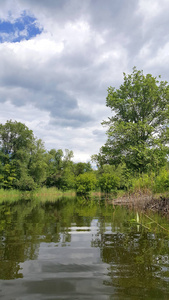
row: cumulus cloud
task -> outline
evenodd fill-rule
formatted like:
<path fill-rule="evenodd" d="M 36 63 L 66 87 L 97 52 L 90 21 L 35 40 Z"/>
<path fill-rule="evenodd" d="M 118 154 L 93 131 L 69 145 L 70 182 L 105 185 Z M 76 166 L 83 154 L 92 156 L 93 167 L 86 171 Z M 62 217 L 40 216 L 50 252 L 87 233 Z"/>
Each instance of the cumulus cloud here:
<path fill-rule="evenodd" d="M 21 121 L 30 127 L 38 137 L 44 140 L 47 148 L 66 148 L 74 150 L 74 160 L 89 160 L 91 155 L 98 152 L 106 139 L 105 131 L 100 124 L 105 119 L 112 114 L 105 104 L 108 85 L 118 87 L 123 79 L 123 72 L 130 73 L 134 65 L 146 72 L 164 76 L 168 81 L 168 74 L 167 70 L 168 60 L 168 11 L 169 5 L 167 0 L 146 0 L 132 1 L 118 0 L 114 1 L 90 0 L 47 0 L 36 1 L 32 0 L 8 0 L 0 2 L 0 24 L 13 24 L 7 32 L 0 30 L 0 99 L 2 111 L 2 122 L 10 118 Z M 18 19 L 22 23 L 22 27 L 16 26 Z"/>

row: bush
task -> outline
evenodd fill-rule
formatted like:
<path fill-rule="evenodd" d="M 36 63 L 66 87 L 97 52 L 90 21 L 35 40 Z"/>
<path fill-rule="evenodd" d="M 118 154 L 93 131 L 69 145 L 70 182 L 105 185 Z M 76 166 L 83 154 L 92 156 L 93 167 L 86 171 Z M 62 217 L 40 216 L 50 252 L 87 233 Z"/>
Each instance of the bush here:
<path fill-rule="evenodd" d="M 37 186 L 37 184 L 36 184 L 31 176 L 24 174 L 23 174 L 19 180 L 16 180 L 16 188 L 22 191 L 29 191 L 34 190 Z"/>
<path fill-rule="evenodd" d="M 99 179 L 99 187 L 100 187 L 102 192 L 110 193 L 111 191 L 115 191 L 120 185 L 120 179 L 117 175 L 108 173 L 103 173 L 101 177 Z"/>
<path fill-rule="evenodd" d="M 95 189 L 96 185 L 96 177 L 94 173 L 84 172 L 86 173 L 81 174 L 76 177 L 76 182 L 75 187 L 76 185 L 76 190 L 77 194 L 86 194 L 90 192 L 90 191 Z"/>
<path fill-rule="evenodd" d="M 169 190 L 169 171 L 163 168 L 160 172 L 159 175 L 155 178 L 153 190 L 156 194 L 157 193 L 164 192 Z"/>
<path fill-rule="evenodd" d="M 145 173 L 147 174 L 141 174 L 140 176 L 131 178 L 130 181 L 130 189 L 133 193 L 134 192 L 140 191 L 145 192 L 149 190 L 152 190 L 154 185 L 154 173 L 149 174 Z"/>

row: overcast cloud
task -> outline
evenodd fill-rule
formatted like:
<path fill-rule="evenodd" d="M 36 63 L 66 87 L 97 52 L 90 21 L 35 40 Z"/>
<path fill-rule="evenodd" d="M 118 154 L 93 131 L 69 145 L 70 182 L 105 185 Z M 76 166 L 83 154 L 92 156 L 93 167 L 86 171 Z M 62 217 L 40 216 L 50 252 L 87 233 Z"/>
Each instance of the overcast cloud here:
<path fill-rule="evenodd" d="M 44 140 L 46 149 L 57 148 L 73 150 L 74 154 L 74 161 L 89 161 L 92 154 L 98 153 L 99 149 L 106 141 L 105 128 L 102 128 L 101 122 L 111 115 L 110 111 L 105 105 L 107 89 L 110 85 L 117 87 L 123 82 L 123 72 L 131 73 L 133 66 L 155 76 L 161 75 L 163 80 L 169 81 L 168 63 L 169 59 L 169 0 L 163 0 L 52 0 L 1 0 L 0 5 L 0 87 L 1 123 L 5 123 L 8 119 L 16 120 L 24 123 L 34 131 L 35 136 Z"/>

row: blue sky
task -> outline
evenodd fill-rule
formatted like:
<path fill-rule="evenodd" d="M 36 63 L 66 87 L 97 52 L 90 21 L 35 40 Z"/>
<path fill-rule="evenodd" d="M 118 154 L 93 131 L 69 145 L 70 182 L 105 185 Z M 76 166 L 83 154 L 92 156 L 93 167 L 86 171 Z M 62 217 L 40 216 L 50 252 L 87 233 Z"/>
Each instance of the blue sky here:
<path fill-rule="evenodd" d="M 37 24 L 37 19 L 33 17 L 28 15 L 24 12 L 23 12 L 20 17 L 11 22 L 9 21 L 11 20 L 4 21 L 6 20 L 0 20 L 0 41 L 1 43 L 6 41 L 9 42 L 19 42 L 25 39 L 26 40 L 28 40 L 34 37 L 42 32 L 42 29 L 39 28 Z"/>
<path fill-rule="evenodd" d="M 102 0 L 43 0 L 39 1 L 31 0 L 1 0 L 0 5 L 0 102 L 1 107 L 0 114 L 1 124 L 10 119 L 22 122 L 32 129 L 35 135 L 43 140 L 47 149 L 68 149 L 74 151 L 74 161 L 89 161 L 92 154 L 98 154 L 100 147 L 106 142 L 106 134 L 101 122 L 111 116 L 112 112 L 106 106 L 107 87 L 112 86 L 118 88 L 123 81 L 123 73 L 131 73 L 134 65 L 145 73 L 150 73 L 154 76 L 161 75 L 162 80 L 169 80 L 168 66 L 169 62 L 169 16 L 169 0 L 106 0 L 106 2 Z"/>

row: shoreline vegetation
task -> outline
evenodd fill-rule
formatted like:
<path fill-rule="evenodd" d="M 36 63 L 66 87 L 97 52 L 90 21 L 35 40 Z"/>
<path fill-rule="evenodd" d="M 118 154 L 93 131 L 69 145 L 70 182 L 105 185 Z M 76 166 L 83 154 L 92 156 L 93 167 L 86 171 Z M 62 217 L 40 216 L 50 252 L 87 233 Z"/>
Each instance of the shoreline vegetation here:
<path fill-rule="evenodd" d="M 138 211 L 146 212 L 151 211 L 155 213 L 158 213 L 163 216 L 167 216 L 169 212 L 169 192 L 153 194 L 151 190 L 144 191 L 138 190 L 140 191 L 130 192 L 119 191 L 115 193 L 104 193 L 100 191 L 91 191 L 89 194 L 81 196 L 82 197 L 93 200 L 98 199 L 105 199 L 107 204 L 112 204 L 115 206 L 124 206 L 132 209 Z M 13 203 L 24 200 L 32 200 L 36 199 L 40 202 L 54 202 L 66 197 L 70 199 L 76 197 L 77 195 L 76 191 L 74 190 L 61 191 L 54 187 L 50 188 L 44 187 L 33 191 L 29 191 L 9 190 L 0 189 L 0 205 L 7 203 Z"/>
<path fill-rule="evenodd" d="M 15 202 L 22 200 L 28 200 L 37 199 L 40 201 L 55 201 L 62 197 L 75 197 L 76 193 L 72 190 L 68 191 L 61 191 L 56 188 L 53 187 L 49 188 L 44 187 L 36 190 L 30 191 L 22 191 L 14 189 L 7 190 L 1 189 L 0 190 L 0 205 L 5 203 L 8 202 L 10 203 Z"/>

